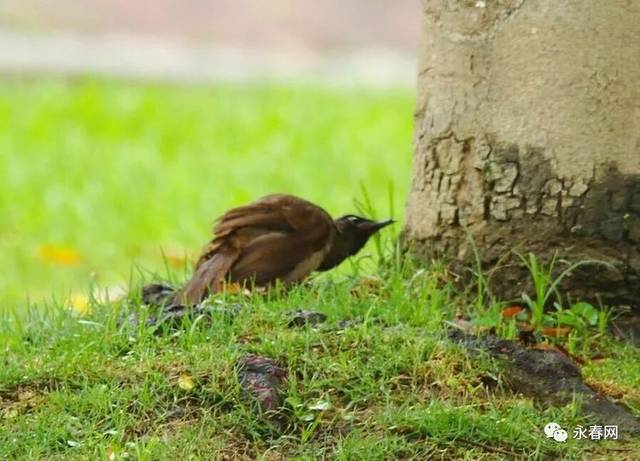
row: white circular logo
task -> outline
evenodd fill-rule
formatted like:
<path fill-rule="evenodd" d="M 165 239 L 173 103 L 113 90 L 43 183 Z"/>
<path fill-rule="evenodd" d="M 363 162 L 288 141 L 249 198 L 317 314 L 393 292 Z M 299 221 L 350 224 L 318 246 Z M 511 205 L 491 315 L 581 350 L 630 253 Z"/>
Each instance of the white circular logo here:
<path fill-rule="evenodd" d="M 567 432 L 563 429 L 558 429 L 554 431 L 553 436 L 553 437 L 556 442 L 564 442 L 567 440 L 568 436 Z"/>
<path fill-rule="evenodd" d="M 554 422 L 550 422 L 544 427 L 544 431 L 545 435 L 549 438 L 554 438 L 554 432 L 559 429 L 561 429 L 561 428 L 558 424 Z"/>

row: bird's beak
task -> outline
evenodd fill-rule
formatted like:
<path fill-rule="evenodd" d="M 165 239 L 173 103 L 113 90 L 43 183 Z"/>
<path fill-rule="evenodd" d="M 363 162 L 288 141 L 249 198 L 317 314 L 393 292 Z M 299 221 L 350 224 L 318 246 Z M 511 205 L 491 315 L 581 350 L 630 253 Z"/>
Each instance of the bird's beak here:
<path fill-rule="evenodd" d="M 376 232 L 381 229 L 396 222 L 392 219 L 387 219 L 389 220 L 379 221 L 373 221 L 369 223 L 367 223 L 367 229 L 372 233 Z"/>

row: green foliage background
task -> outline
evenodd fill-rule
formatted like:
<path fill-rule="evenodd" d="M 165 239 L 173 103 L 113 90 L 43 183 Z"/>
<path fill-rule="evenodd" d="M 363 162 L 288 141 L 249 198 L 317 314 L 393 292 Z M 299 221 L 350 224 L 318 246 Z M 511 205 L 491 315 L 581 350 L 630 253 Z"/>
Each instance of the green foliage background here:
<path fill-rule="evenodd" d="M 394 207 L 401 215 L 410 172 L 413 94 L 410 90 L 366 90 L 346 88 L 290 87 L 193 87 L 158 84 L 139 84 L 85 79 L 77 81 L 49 80 L 5 80 L 0 87 L 0 268 L 0 301 L 4 306 L 22 304 L 26 298 L 39 301 L 54 296 L 61 300 L 71 293 L 86 292 L 90 284 L 105 286 L 129 281 L 132 266 L 154 271 L 164 270 L 163 252 L 193 258 L 210 235 L 210 222 L 226 209 L 272 192 L 291 192 L 323 205 L 332 214 L 352 212 L 363 182 L 381 213 L 388 211 L 388 189 L 391 182 L 395 190 Z M 43 244 L 79 253 L 79 264 L 63 265 L 38 257 L 38 250 Z"/>

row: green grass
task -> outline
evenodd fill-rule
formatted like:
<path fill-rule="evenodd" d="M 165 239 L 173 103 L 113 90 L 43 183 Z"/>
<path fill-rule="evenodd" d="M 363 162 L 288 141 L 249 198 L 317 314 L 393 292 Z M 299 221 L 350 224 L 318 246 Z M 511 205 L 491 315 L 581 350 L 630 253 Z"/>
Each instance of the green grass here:
<path fill-rule="evenodd" d="M 94 305 L 90 314 L 82 317 L 63 309 L 31 310 L 31 318 L 19 320 L 8 315 L 0 324 L 0 331 L 7 342 L 0 374 L 0 459 L 106 459 L 110 453 L 135 459 L 320 459 L 501 459 L 521 456 L 525 459 L 607 459 L 607 449 L 614 447 L 631 460 L 639 453 L 633 442 L 596 442 L 570 439 L 564 446 L 544 438 L 542 428 L 552 420 L 568 428 L 592 423 L 573 405 L 544 409 L 525 398 L 497 388 L 492 390 L 485 383 L 501 379 L 500 369 L 492 360 L 472 355 L 445 340 L 441 320 L 454 317 L 456 300 L 447 283 L 432 284 L 444 274 L 437 269 L 419 273 L 407 268 L 388 273 L 378 289 L 355 296 L 351 290 L 356 280 L 349 276 L 324 277 L 281 296 L 219 299 L 243 305 L 237 317 L 214 316 L 213 322 L 186 320 L 177 330 L 155 335 L 151 328 L 117 323 L 129 311 L 145 313 L 133 300 L 130 304 Z M 252 411 L 253 405 L 241 395 L 234 364 L 246 352 L 272 357 L 287 371 L 288 380 L 284 387 L 288 425 L 281 433 Z M 639 352 L 607 338 L 602 346 L 615 355 L 585 368 L 585 375 L 593 381 L 614 382 L 618 389 L 637 392 Z M 285 312 L 301 307 L 312 308 L 327 313 L 328 321 L 317 328 L 288 328 Z M 342 331 L 335 328 L 339 320 L 367 317 L 371 321 Z M 195 386 L 187 391 L 178 384 L 181 376 L 189 377 Z M 313 409 L 319 401 L 330 403 L 325 410 Z"/>
<path fill-rule="evenodd" d="M 365 185 L 378 209 L 386 212 L 389 184 L 393 184 L 395 195 L 393 207 L 401 220 L 410 175 L 413 95 L 407 90 L 382 91 L 304 87 L 187 87 L 83 80 L 69 83 L 58 81 L 3 81 L 0 90 L 0 267 L 0 304 L 22 307 L 26 298 L 35 301 L 87 292 L 89 286 L 128 282 L 133 266 L 156 271 L 164 268 L 163 250 L 176 260 L 181 256 L 194 257 L 210 236 L 211 221 L 225 210 L 275 191 L 294 193 L 316 202 L 335 215 L 355 211 L 354 200 L 361 197 L 361 183 Z M 40 256 L 43 246 L 68 255 L 79 262 L 62 264 Z M 177 263 L 176 271 L 181 274 L 186 270 Z"/>

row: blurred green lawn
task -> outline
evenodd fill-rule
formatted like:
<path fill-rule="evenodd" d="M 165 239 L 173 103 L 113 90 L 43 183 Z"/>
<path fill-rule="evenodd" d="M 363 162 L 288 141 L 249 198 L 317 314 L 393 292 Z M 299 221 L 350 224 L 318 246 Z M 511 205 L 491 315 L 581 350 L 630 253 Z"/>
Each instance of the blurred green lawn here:
<path fill-rule="evenodd" d="M 136 267 L 165 273 L 165 252 L 179 272 L 181 256 L 194 257 L 210 235 L 211 222 L 225 209 L 273 192 L 291 192 L 323 205 L 332 214 L 352 212 L 363 182 L 380 214 L 389 214 L 388 186 L 393 183 L 395 216 L 401 219 L 410 175 L 413 93 L 405 89 L 377 90 L 305 87 L 197 87 L 88 80 L 5 80 L 0 87 L 0 298 L 1 306 L 22 306 L 25 300 L 63 299 L 72 293 L 86 293 L 90 285 L 126 284 Z"/>

